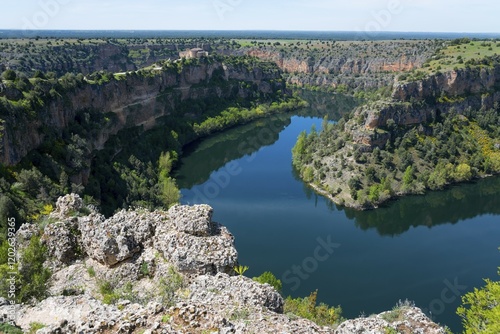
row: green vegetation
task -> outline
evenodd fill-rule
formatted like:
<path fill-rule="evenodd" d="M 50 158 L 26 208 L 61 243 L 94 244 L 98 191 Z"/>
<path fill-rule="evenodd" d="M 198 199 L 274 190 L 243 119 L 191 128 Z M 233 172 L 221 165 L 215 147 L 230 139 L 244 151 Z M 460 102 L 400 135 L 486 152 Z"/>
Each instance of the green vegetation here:
<path fill-rule="evenodd" d="M 254 119 L 268 116 L 276 113 L 289 111 L 300 108 L 305 106 L 304 102 L 298 99 L 294 98 L 279 103 L 274 102 L 270 105 L 260 105 L 251 109 L 231 107 L 223 111 L 217 116 L 208 118 L 200 124 L 194 124 L 194 130 L 197 135 L 201 137 L 206 136 L 217 131 L 241 124 L 247 123 Z"/>
<path fill-rule="evenodd" d="M 159 294 L 161 298 L 162 304 L 169 307 L 174 305 L 177 301 L 176 293 L 182 289 L 186 287 L 186 283 L 182 275 L 177 272 L 173 267 L 169 267 L 168 276 L 164 278 L 160 279 L 159 286 Z"/>
<path fill-rule="evenodd" d="M 500 281 L 494 281 L 487 279 L 485 287 L 479 288 L 475 288 L 473 292 L 468 293 L 462 297 L 462 305 L 457 309 L 457 313 L 462 319 L 464 330 L 464 334 L 482 333 L 487 334 L 494 334 L 500 332 Z M 499 276 L 500 274 L 500 267 L 499 269 Z"/>
<path fill-rule="evenodd" d="M 404 310 L 410 307 L 414 307 L 415 305 L 414 303 L 407 300 L 403 301 L 400 300 L 393 308 L 391 311 L 385 312 L 382 316 L 383 319 L 390 323 L 391 323 L 404 320 Z"/>
<path fill-rule="evenodd" d="M 429 122 L 418 126 L 398 127 L 390 119 L 386 126 L 374 130 L 373 137 L 388 138 L 386 143 L 382 148 L 376 147 L 367 151 L 365 146 L 353 143 L 353 138 L 343 129 L 346 122 L 354 123 L 358 117 L 364 124 L 363 111 L 348 115 L 337 124 L 326 124 L 321 132 L 311 131 L 310 135 L 300 134 L 293 150 L 293 163 L 304 181 L 312 184 L 339 203 L 345 203 L 362 208 L 371 208 L 393 197 L 409 194 L 422 194 L 426 189 L 439 190 L 453 183 L 464 182 L 500 172 L 500 108 L 497 104 L 494 109 L 477 111 L 468 109 L 460 115 L 452 109 L 449 113 L 440 115 Z"/>
<path fill-rule="evenodd" d="M 301 107 L 301 100 L 287 95 L 281 89 L 284 85 L 276 65 L 260 61 L 252 57 L 232 57 L 214 55 L 203 59 L 183 59 L 177 62 L 167 61 L 159 62 L 159 67 L 118 74 L 100 70 L 87 75 L 67 73 L 57 78 L 57 73 L 27 72 L 8 70 L 1 76 L 9 78 L 3 82 L 9 86 L 10 94 L 0 97 L 0 119 L 11 129 L 38 121 L 44 122 L 47 106 L 54 102 L 70 106 L 72 97 L 76 90 L 91 89 L 130 77 L 147 85 L 164 72 L 172 71 L 177 75 L 194 67 L 222 62 L 235 71 L 250 72 L 258 68 L 262 75 L 277 78 L 269 80 L 271 90 L 267 93 L 259 92 L 254 83 L 226 79 L 222 70 L 216 70 L 210 80 L 194 85 L 193 89 L 209 89 L 212 93 L 205 98 L 183 101 L 178 93 L 170 88 L 160 93 L 157 99 L 158 105 L 165 107 L 164 113 L 172 116 L 157 119 L 158 127 L 144 133 L 142 127 L 128 128 L 111 137 L 101 151 L 95 151 L 95 139 L 119 122 L 115 113 L 103 114 L 100 110 L 82 109 L 67 127 L 60 132 L 48 123 L 38 129 L 44 134 L 44 141 L 38 149 L 32 151 L 16 166 L 0 168 L 0 210 L 18 216 L 18 225 L 26 221 L 35 221 L 47 213 L 42 203 L 53 203 L 60 196 L 70 192 L 78 193 L 90 203 L 101 205 L 101 211 L 108 216 L 120 208 L 141 207 L 149 209 L 166 208 L 178 202 L 180 194 L 171 172 L 184 145 L 198 138 L 229 127 L 248 122 L 256 118 Z M 90 171 L 90 177 L 85 185 L 71 181 L 80 180 Z M 128 109 L 140 111 L 141 105 L 131 105 Z"/>
<path fill-rule="evenodd" d="M 159 164 L 159 176 L 158 180 L 160 188 L 162 198 L 165 206 L 169 207 L 179 202 L 180 196 L 180 192 L 175 183 L 175 181 L 170 175 L 172 168 L 173 164 L 177 161 L 177 152 L 165 152 L 160 155 Z"/>
<path fill-rule="evenodd" d="M 500 44 L 496 43 L 493 41 L 482 41 L 476 40 L 472 41 L 466 38 L 451 41 L 448 46 L 439 51 L 436 55 L 425 64 L 423 69 L 426 73 L 430 73 L 438 71 L 449 71 L 454 69 L 458 69 L 477 64 L 481 59 L 486 59 L 500 55 Z"/>
<path fill-rule="evenodd" d="M 239 265 L 234 267 L 234 271 L 241 276 L 250 268 L 247 266 L 246 266 Z"/>
<path fill-rule="evenodd" d="M 23 332 L 21 328 L 13 326 L 7 323 L 0 323 L 0 333 L 9 334 L 23 334 Z"/>
<path fill-rule="evenodd" d="M 284 309 L 284 313 L 293 315 L 311 320 L 321 326 L 334 326 L 341 322 L 342 319 L 341 314 L 342 311 L 340 307 L 330 307 L 323 303 L 317 304 L 317 291 L 311 293 L 308 297 L 302 298 L 297 298 L 287 297 L 285 300 Z"/>
<path fill-rule="evenodd" d="M 35 333 L 39 330 L 46 327 L 44 324 L 37 322 L 33 322 L 31 323 L 30 324 L 30 328 L 28 333 L 30 334 L 34 334 Z"/>
<path fill-rule="evenodd" d="M 133 284 L 129 282 L 118 288 L 116 282 L 101 280 L 98 285 L 100 294 L 101 294 L 103 303 L 108 304 L 116 304 L 121 299 L 131 301 L 135 303 L 140 303 L 146 305 L 150 300 L 147 296 L 144 298 L 139 298 L 136 291 L 133 288 Z M 173 267 L 170 267 L 167 274 L 157 282 L 157 295 L 160 299 L 162 304 L 168 307 L 173 306 L 178 300 L 177 295 L 186 285 L 185 281 L 182 275 L 176 271 Z M 149 274 L 149 270 L 141 264 L 141 273 L 146 276 Z"/>
<path fill-rule="evenodd" d="M 4 240 L 0 246 L 0 277 L 2 277 L 0 284 L 0 296 L 8 299 L 11 286 L 9 281 L 6 278 L 15 278 L 15 294 L 16 302 L 23 303 L 30 302 L 34 299 L 41 300 L 47 296 L 47 283 L 51 275 L 51 271 L 43 266 L 46 258 L 46 247 L 42 244 L 38 235 L 34 235 L 29 241 L 26 247 L 21 251 L 20 258 L 21 267 L 16 264 L 8 264 L 8 242 Z M 13 277 L 8 273 L 15 273 L 15 277 Z"/>
<path fill-rule="evenodd" d="M 337 325 L 344 319 L 341 317 L 342 309 L 339 307 L 331 307 L 323 303 L 317 303 L 317 297 L 318 291 L 314 291 L 309 296 L 302 298 L 293 298 L 289 295 L 284 301 L 284 313 L 291 317 L 302 317 L 310 320 L 321 326 L 328 326 L 332 327 Z M 254 277 L 253 280 L 263 284 L 269 284 L 277 291 L 281 293 L 282 289 L 282 284 L 281 280 L 277 279 L 275 275 L 270 272 L 265 272 L 258 277 Z"/>
<path fill-rule="evenodd" d="M 265 272 L 258 277 L 254 277 L 253 280 L 258 282 L 262 284 L 268 284 L 272 286 L 275 290 L 281 293 L 282 289 L 282 284 L 281 280 L 277 279 L 274 274 L 268 271 L 269 272 Z"/>
<path fill-rule="evenodd" d="M 99 292 L 101 293 L 103 300 L 102 298 L 103 303 L 108 304 L 115 304 L 121 297 L 120 295 L 115 289 L 116 284 L 113 283 L 108 281 L 103 281 L 99 283 Z"/>

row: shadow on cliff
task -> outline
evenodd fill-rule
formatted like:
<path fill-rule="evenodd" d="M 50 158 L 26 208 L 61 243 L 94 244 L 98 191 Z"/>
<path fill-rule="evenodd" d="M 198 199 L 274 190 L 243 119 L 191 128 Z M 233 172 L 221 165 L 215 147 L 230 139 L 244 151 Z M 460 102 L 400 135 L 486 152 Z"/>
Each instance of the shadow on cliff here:
<path fill-rule="evenodd" d="M 297 90 L 296 92 L 300 97 L 308 102 L 309 106 L 308 108 L 302 109 L 295 113 L 295 115 L 308 117 L 309 116 L 324 118 L 326 115 L 330 121 L 339 121 L 345 114 L 349 113 L 362 103 L 362 101 L 351 96 L 340 94 L 335 94 L 323 92 L 316 92 L 305 90 Z"/>
<path fill-rule="evenodd" d="M 472 183 L 456 186 L 444 191 L 434 191 L 422 196 L 407 197 L 391 203 L 384 207 L 371 211 L 358 211 L 347 208 L 337 208 L 344 211 L 347 217 L 355 220 L 355 225 L 364 230 L 376 229 L 381 236 L 396 236 L 404 233 L 412 227 L 424 226 L 431 227 L 448 223 L 455 224 L 464 220 L 487 214 L 500 215 L 500 176 L 495 176 Z"/>
<path fill-rule="evenodd" d="M 219 169 L 229 162 L 257 152 L 263 147 L 274 144 L 279 138 L 279 133 L 291 123 L 291 114 L 286 114 L 258 120 L 246 125 L 236 127 L 210 137 L 199 140 L 190 145 L 184 149 L 184 156 L 181 160 L 180 167 L 176 170 L 175 175 L 179 188 L 184 189 L 189 189 L 196 185 L 202 184 L 208 180 L 212 172 Z"/>
<path fill-rule="evenodd" d="M 308 102 L 309 107 L 294 111 L 292 114 L 285 114 L 258 120 L 246 125 L 236 127 L 206 138 L 201 139 L 189 145 L 183 149 L 183 157 L 180 162 L 179 168 L 174 172 L 179 188 L 184 189 L 189 189 L 196 185 L 205 183 L 210 177 L 211 173 L 218 170 L 231 161 L 239 159 L 247 155 L 251 155 L 263 148 L 272 145 L 279 139 L 279 135 L 291 122 L 291 116 L 316 117 L 322 117 L 327 116 L 329 120 L 337 121 L 345 114 L 351 111 L 359 104 L 359 100 L 345 95 L 301 90 L 297 92 L 301 98 Z"/>

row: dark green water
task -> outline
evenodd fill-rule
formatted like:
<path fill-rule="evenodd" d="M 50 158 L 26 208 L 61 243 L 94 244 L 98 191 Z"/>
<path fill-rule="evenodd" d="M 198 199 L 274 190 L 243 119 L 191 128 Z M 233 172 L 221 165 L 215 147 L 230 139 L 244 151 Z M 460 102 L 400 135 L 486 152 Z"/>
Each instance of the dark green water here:
<path fill-rule="evenodd" d="M 401 299 L 409 299 L 432 315 L 433 320 L 448 325 L 455 333 L 461 330 L 460 319 L 454 314 L 462 294 L 483 285 L 483 278 L 497 279 L 497 268 L 500 264 L 500 176 L 423 196 L 404 198 L 376 211 L 360 212 L 338 207 L 322 197 L 316 195 L 295 176 L 291 164 L 291 150 L 299 133 L 315 124 L 319 129 L 322 118 L 282 115 L 236 128 L 204 140 L 188 149 L 177 172 L 178 183 L 182 189 L 182 203 L 208 203 L 215 208 L 214 219 L 227 226 L 235 236 L 240 262 L 250 267 L 246 275 L 252 277 L 269 270 L 283 281 L 284 295 L 305 296 L 318 288 L 318 300 L 333 305 L 342 305 L 344 316 L 350 318 L 389 310 Z M 342 97 L 332 98 L 320 94 L 312 97 L 312 108 L 295 114 L 323 116 L 326 112 L 334 120 L 351 108 L 354 102 Z"/>

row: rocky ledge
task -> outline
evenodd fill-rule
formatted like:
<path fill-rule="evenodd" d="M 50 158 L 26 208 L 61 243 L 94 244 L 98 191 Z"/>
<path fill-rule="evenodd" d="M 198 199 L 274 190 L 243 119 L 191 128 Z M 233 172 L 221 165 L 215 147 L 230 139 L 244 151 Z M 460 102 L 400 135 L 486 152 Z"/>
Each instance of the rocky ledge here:
<path fill-rule="evenodd" d="M 53 271 L 49 284 L 49 297 L 37 303 L 18 305 L 16 325 L 28 333 L 33 323 L 44 324 L 36 333 L 339 333 L 386 333 L 391 328 L 403 333 L 445 333 L 444 329 L 436 325 L 418 309 L 413 307 L 401 308 L 396 316 L 387 317 L 383 315 L 346 321 L 335 328 L 321 327 L 308 320 L 283 313 L 284 299 L 271 285 L 258 283 L 246 277 L 235 275 L 234 267 L 238 265 L 234 239 L 226 228 L 212 221 L 212 208 L 206 205 L 192 206 L 175 206 L 167 211 L 124 210 L 107 219 L 92 208 L 86 207 L 78 196 L 74 194 L 59 198 L 56 209 L 50 216 L 41 238 L 47 248 L 48 258 L 44 265 Z M 19 248 L 23 248 L 39 226 L 23 225 L 17 233 Z M 0 300 L 0 321 L 7 321 L 11 309 L 7 300 Z"/>

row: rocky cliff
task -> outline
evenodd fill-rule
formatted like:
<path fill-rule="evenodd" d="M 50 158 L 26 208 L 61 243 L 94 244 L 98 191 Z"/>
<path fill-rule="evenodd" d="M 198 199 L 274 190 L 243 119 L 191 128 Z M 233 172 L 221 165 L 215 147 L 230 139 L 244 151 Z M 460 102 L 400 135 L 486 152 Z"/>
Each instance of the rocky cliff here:
<path fill-rule="evenodd" d="M 300 86 L 323 86 L 336 88 L 340 85 L 344 85 L 352 89 L 374 89 L 390 85 L 396 73 L 420 68 L 423 64 L 435 51 L 438 45 L 433 42 L 425 41 L 381 41 L 377 42 L 368 41 L 364 42 L 338 42 L 330 44 L 312 44 L 304 49 L 302 45 L 291 47 L 291 45 L 265 46 L 249 48 L 243 51 L 248 54 L 277 64 L 284 72 L 288 73 L 287 79 L 288 83 Z"/>
<path fill-rule="evenodd" d="M 44 266 L 52 269 L 53 274 L 49 282 L 49 297 L 34 304 L 17 305 L 15 324 L 28 333 L 33 322 L 44 326 L 36 333 L 277 333 L 386 333 L 389 328 L 407 333 L 446 333 L 443 329 L 432 322 L 418 309 L 410 306 L 400 307 L 395 314 L 374 316 L 345 322 L 336 329 L 318 326 L 310 321 L 283 313 L 284 299 L 270 285 L 258 283 L 243 276 L 235 276 L 234 267 L 238 264 L 234 238 L 226 228 L 212 221 L 212 209 L 208 206 L 175 206 L 168 211 L 122 211 L 107 220 L 91 207 L 84 207 L 81 199 L 76 195 L 68 195 L 59 199 L 41 238 L 47 249 L 48 256 Z M 38 227 L 24 224 L 17 233 L 20 252 L 31 236 L 38 233 Z M 9 301 L 2 299 L 0 303 L 0 321 L 11 321 Z"/>
<path fill-rule="evenodd" d="M 44 39 L 36 41 L 32 40 L 25 43 L 18 40 L 11 40 L 7 43 L 0 45 L 0 70 L 6 67 L 31 76 L 38 70 L 44 73 L 53 72 L 59 77 L 67 73 L 81 73 L 85 75 L 102 70 L 113 72 L 133 71 L 166 59 L 178 59 L 179 51 L 200 46 L 196 42 L 185 40 L 124 40 L 105 40 L 101 39 L 75 40 Z M 210 46 L 204 45 L 206 51 L 211 51 Z"/>
<path fill-rule="evenodd" d="M 500 63 L 490 67 L 481 67 L 458 69 L 443 73 L 438 73 L 416 81 L 402 82 L 396 79 L 393 87 L 392 100 L 386 101 L 379 101 L 360 108 L 355 115 L 356 121 L 352 121 L 346 125 L 346 129 L 353 134 L 355 142 L 367 146 L 376 146 L 383 147 L 390 137 L 389 133 L 379 133 L 376 129 L 386 128 L 389 120 L 394 121 L 395 126 L 413 126 L 432 122 L 438 119 L 440 115 L 448 113 L 452 110 L 456 113 L 463 114 L 467 111 L 492 109 L 500 100 Z M 355 124 L 361 121 L 362 126 Z"/>
<path fill-rule="evenodd" d="M 1 117 L 5 120 L 3 134 L 0 138 L 1 163 L 9 165 L 16 164 L 30 151 L 38 147 L 48 134 L 47 129 L 59 135 L 78 115 L 87 110 L 98 111 L 112 119 L 93 137 L 90 149 L 100 149 L 110 136 L 125 128 L 141 126 L 146 130 L 154 127 L 158 118 L 172 114 L 180 103 L 190 100 L 213 98 L 242 98 L 270 94 L 285 87 L 278 68 L 271 66 L 258 66 L 248 67 L 219 62 L 204 62 L 194 65 L 183 66 L 180 72 L 171 69 L 164 71 L 160 69 L 147 73 L 139 73 L 133 72 L 119 79 L 112 78 L 109 82 L 98 84 L 87 81 L 78 85 L 71 90 L 49 98 L 34 116 L 12 114 Z M 14 96 L 15 89 L 4 90 L 0 95 L 8 98 Z M 46 97 L 54 87 L 48 84 L 43 87 Z"/>
<path fill-rule="evenodd" d="M 498 58 L 481 60 L 482 64 L 458 68 L 442 73 L 427 74 L 423 71 L 413 73 L 410 79 L 398 80 L 409 76 L 401 76 L 394 80 L 392 98 L 382 99 L 359 107 L 337 124 L 330 126 L 318 135 L 300 138 L 294 150 L 294 162 L 304 179 L 318 191 L 339 204 L 358 209 L 372 209 L 393 198 L 410 194 L 423 194 L 427 190 L 440 190 L 451 184 L 489 176 L 500 172 L 500 146 L 498 132 L 500 121 L 500 63 Z"/>

